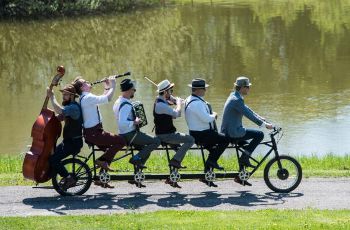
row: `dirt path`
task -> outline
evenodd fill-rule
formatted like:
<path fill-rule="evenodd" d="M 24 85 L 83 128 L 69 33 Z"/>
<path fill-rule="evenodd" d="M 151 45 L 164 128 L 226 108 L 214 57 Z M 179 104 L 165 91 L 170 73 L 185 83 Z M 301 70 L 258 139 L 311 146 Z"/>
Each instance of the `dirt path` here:
<path fill-rule="evenodd" d="M 262 179 L 249 180 L 253 183 L 252 187 L 243 187 L 230 180 L 218 181 L 219 188 L 210 188 L 197 181 L 191 181 L 181 182 L 183 189 L 175 189 L 159 181 L 145 183 L 148 187 L 140 189 L 125 182 L 112 183 L 117 187 L 113 189 L 104 189 L 93 185 L 85 195 L 77 197 L 61 197 L 53 189 L 34 188 L 27 186 L 0 187 L 0 216 L 21 216 L 44 215 L 60 215 L 101 214 L 150 211 L 174 209 L 179 210 L 253 210 L 270 208 L 277 209 L 302 209 L 306 208 L 329 209 L 350 209 L 350 178 L 314 178 L 310 179 L 304 179 L 296 190 L 288 194 L 280 194 L 272 192 L 264 183 Z"/>

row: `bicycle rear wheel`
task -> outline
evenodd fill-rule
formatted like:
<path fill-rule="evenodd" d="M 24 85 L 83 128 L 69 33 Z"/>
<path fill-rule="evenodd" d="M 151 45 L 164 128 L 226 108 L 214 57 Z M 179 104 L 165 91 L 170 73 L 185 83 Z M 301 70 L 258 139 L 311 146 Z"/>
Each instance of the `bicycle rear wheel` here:
<path fill-rule="evenodd" d="M 297 160 L 292 157 L 284 155 L 279 155 L 279 161 L 275 158 L 270 160 L 267 164 L 264 170 L 264 179 L 266 184 L 272 191 L 283 193 L 287 193 L 292 191 L 297 188 L 301 181 L 302 177 L 302 169 L 300 165 Z M 282 164 L 279 166 L 279 162 Z"/>
<path fill-rule="evenodd" d="M 67 189 L 63 189 L 63 182 L 64 178 L 62 178 L 59 174 L 55 173 L 52 178 L 52 183 L 55 190 L 60 194 L 64 196 L 82 195 L 83 194 L 88 190 L 92 182 L 92 174 L 87 164 L 78 159 L 71 158 L 63 161 L 62 163 L 67 170 L 70 175 L 76 180 L 76 183 L 72 186 Z"/>

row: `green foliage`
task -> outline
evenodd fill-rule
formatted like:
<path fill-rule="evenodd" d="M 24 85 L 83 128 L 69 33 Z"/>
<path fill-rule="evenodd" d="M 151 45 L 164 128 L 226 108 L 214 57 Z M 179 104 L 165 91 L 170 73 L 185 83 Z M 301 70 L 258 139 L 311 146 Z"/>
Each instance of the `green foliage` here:
<path fill-rule="evenodd" d="M 95 13 L 122 12 L 136 7 L 140 5 L 145 6 L 153 4 L 157 2 L 153 0 L 48 0 L 4 0 L 0 5 L 0 17 L 6 18 L 11 17 L 19 18 L 28 17 L 51 17 L 61 15 L 81 15 Z"/>
<path fill-rule="evenodd" d="M 350 155 L 340 156 L 330 154 L 323 156 L 302 156 L 296 157 L 302 167 L 304 177 L 350 177 Z M 19 155 L 0 155 L 0 186 L 9 185 L 26 185 L 33 184 L 33 182 L 23 179 L 22 170 L 23 156 Z M 168 173 L 168 166 L 166 155 L 161 152 L 153 152 L 147 163 L 147 168 L 144 173 Z M 183 170 L 183 173 L 203 172 L 203 162 L 200 154 L 190 153 L 184 158 L 183 165 L 189 166 L 187 170 Z M 132 167 L 128 162 L 128 157 L 113 163 L 112 167 L 116 169 L 118 174 L 130 174 L 134 171 Z M 219 164 L 223 166 L 228 170 L 238 170 L 237 158 L 234 156 L 224 156 L 219 159 Z M 256 178 L 263 176 L 263 169 L 268 161 L 266 160 L 253 176 Z M 92 162 L 90 161 L 88 166 L 92 167 Z"/>
<path fill-rule="evenodd" d="M 162 211 L 142 213 L 134 213 L 111 215 L 83 216 L 78 216 L 38 217 L 4 217 L 0 218 L 0 223 L 3 229 L 70 229 L 73 225 L 75 229 L 174 229 L 256 229 L 329 229 L 349 229 L 350 225 L 350 210 L 315 210 L 311 209 L 307 210 L 277 210 L 267 209 L 269 210 L 247 211 Z"/>

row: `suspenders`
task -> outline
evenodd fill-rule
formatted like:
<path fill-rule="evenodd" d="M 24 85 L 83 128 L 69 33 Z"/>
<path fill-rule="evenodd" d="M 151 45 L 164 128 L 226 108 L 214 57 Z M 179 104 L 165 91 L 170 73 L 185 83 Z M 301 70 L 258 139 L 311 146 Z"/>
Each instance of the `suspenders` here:
<path fill-rule="evenodd" d="M 98 105 L 96 105 L 97 107 L 97 111 L 98 119 L 99 123 L 101 123 L 100 114 Z M 80 97 L 79 103 L 80 101 L 80 107 L 82 107 L 82 100 L 86 95 L 81 96 L 83 97 Z M 83 126 L 84 128 L 84 124 L 83 122 Z"/>
<path fill-rule="evenodd" d="M 187 103 L 186 102 L 185 108 L 184 110 L 186 111 L 189 105 L 190 104 L 195 101 L 198 101 L 199 100 L 203 102 L 207 105 L 209 114 L 212 114 L 212 109 L 211 105 L 200 97 L 196 95 L 192 95 L 194 94 L 191 95 L 196 98 L 198 99 L 193 99 Z M 214 119 L 212 126 L 211 122 L 209 122 L 209 124 L 210 130 L 214 130 L 217 131 L 217 129 L 216 124 Z M 212 127 L 213 125 L 215 127 Z"/>

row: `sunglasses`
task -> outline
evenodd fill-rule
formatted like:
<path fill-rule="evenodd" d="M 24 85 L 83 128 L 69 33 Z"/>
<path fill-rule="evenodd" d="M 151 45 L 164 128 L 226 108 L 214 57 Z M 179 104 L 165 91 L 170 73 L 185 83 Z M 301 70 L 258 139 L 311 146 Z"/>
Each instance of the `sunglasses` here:
<path fill-rule="evenodd" d="M 244 88 L 248 88 L 249 90 L 250 86 L 244 86 Z"/>

